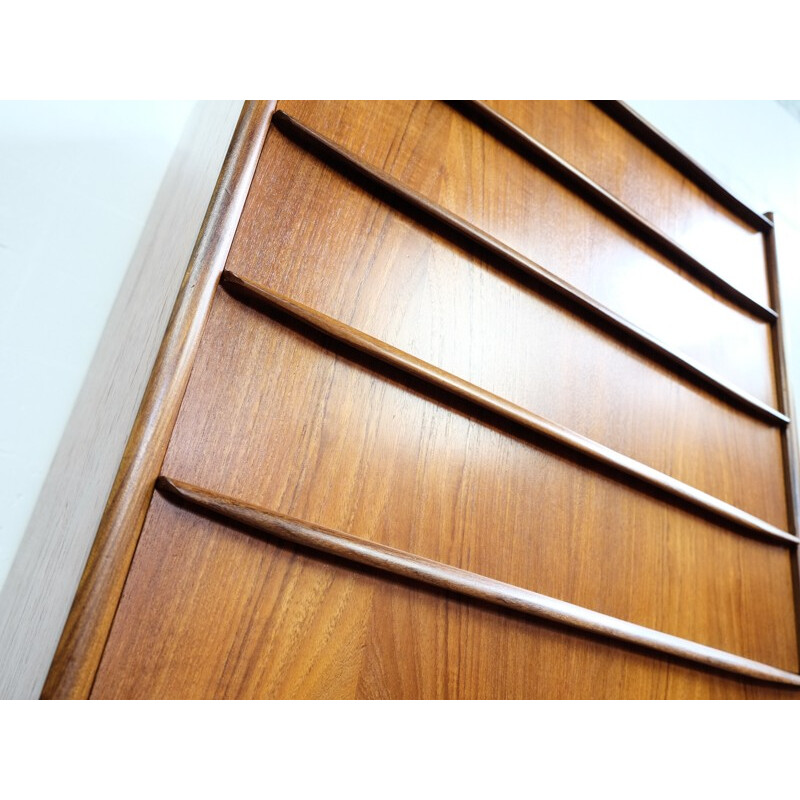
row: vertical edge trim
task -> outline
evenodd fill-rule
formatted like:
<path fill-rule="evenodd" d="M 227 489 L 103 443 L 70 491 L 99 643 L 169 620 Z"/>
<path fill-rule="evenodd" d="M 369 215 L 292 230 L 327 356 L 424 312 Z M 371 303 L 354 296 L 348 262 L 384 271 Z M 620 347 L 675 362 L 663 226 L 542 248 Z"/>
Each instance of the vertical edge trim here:
<path fill-rule="evenodd" d="M 243 108 L 173 309 L 170 321 L 126 447 L 85 569 L 41 695 L 45 699 L 84 699 L 89 697 L 143 525 L 152 494 L 187 385 L 205 321 L 239 221 L 267 133 L 276 101 L 247 101 Z"/>
<path fill-rule="evenodd" d="M 764 234 L 768 288 L 770 303 L 779 315 L 772 329 L 772 351 L 778 408 L 785 413 L 789 413 L 793 408 L 793 404 L 788 375 L 786 359 L 784 326 L 781 311 L 781 299 L 778 269 L 778 258 L 773 213 L 768 211 L 765 215 L 772 225 Z M 796 535 L 798 528 L 798 510 L 800 506 L 800 496 L 798 492 L 798 447 L 796 427 L 790 423 L 781 432 L 784 484 L 786 497 L 788 524 L 788 530 Z M 798 652 L 798 660 L 800 664 L 800 547 L 794 546 L 791 551 L 791 566 L 795 611 L 795 624 Z"/>

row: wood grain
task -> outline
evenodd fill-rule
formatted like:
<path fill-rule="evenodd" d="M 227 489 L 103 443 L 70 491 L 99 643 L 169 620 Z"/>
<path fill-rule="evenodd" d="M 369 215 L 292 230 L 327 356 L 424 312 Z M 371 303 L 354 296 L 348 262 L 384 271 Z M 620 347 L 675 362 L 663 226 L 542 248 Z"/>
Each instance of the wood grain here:
<path fill-rule="evenodd" d="M 798 480 L 797 434 L 796 426 L 792 425 L 785 430 L 782 439 L 784 472 L 789 512 L 789 525 L 792 530 L 797 530 L 800 482 Z M 789 414 L 793 408 L 793 401 L 790 390 L 790 383 L 787 371 L 785 335 L 783 320 L 779 318 L 773 330 L 773 340 L 772 349 L 779 403 L 778 407 Z M 775 230 L 773 226 L 766 234 L 767 271 L 771 298 L 777 308 L 782 307 L 781 298 Z M 767 213 L 766 217 L 774 226 L 772 213 Z"/>
<path fill-rule="evenodd" d="M 689 252 L 730 283 L 762 303 L 769 305 L 762 232 L 764 224 L 754 218 L 751 224 L 699 186 L 656 151 L 652 140 L 644 142 L 593 104 L 577 101 L 538 102 L 486 101 L 494 108 L 657 226 Z"/>
<path fill-rule="evenodd" d="M 784 430 L 782 440 L 782 459 L 784 470 L 784 483 L 787 499 L 789 528 L 794 531 L 798 530 L 798 514 L 800 510 L 800 484 L 798 466 L 798 449 L 797 426 L 793 424 Z M 787 368 L 785 333 L 783 319 L 779 318 L 773 332 L 773 351 L 779 398 L 779 407 L 790 411 L 794 408 Z M 770 293 L 773 302 L 779 310 L 782 305 L 779 276 L 778 252 L 773 214 L 769 211 L 765 216 L 773 226 L 765 235 L 766 239 L 767 269 Z M 795 605 L 795 618 L 798 644 L 800 648 L 800 548 L 796 547 L 792 551 L 792 571 Z"/>
<path fill-rule="evenodd" d="M 564 313 L 561 307 L 438 237 L 386 206 L 273 131 L 265 146 L 265 159 L 258 173 L 226 268 L 246 279 L 301 302 L 444 370 L 759 517 L 786 530 L 786 499 L 783 487 L 780 432 L 733 409 L 596 331 L 579 319 Z M 733 350 L 740 365 L 756 365 L 762 356 L 713 330 L 705 335 L 710 352 Z M 743 469 L 720 469 L 726 463 L 742 464 Z M 614 407 L 615 414 L 603 413 L 603 407 Z"/>
<path fill-rule="evenodd" d="M 242 500 L 224 496 L 163 476 L 157 481 L 157 488 L 168 495 L 194 506 L 286 541 L 396 575 L 546 620 L 744 676 L 800 688 L 800 676 L 692 642 L 639 626 L 534 592 L 410 553 L 365 540 L 342 531 L 335 531 L 259 508 Z"/>
<path fill-rule="evenodd" d="M 331 528 L 340 529 L 589 608 L 792 671 L 796 669 L 790 553 L 785 549 L 744 537 L 634 489 L 497 424 L 496 417 L 483 417 L 395 370 L 378 371 L 356 354 L 277 318 L 243 305 L 221 292 L 216 299 L 163 468 L 165 475 L 230 496 L 246 497 L 260 506 Z M 142 534 L 160 537 L 158 527 Z"/>
<path fill-rule="evenodd" d="M 540 165 L 568 187 L 588 200 L 611 219 L 617 221 L 644 241 L 684 268 L 701 281 L 740 307 L 764 321 L 773 322 L 777 316 L 774 310 L 748 296 L 719 276 L 685 250 L 680 245 L 635 211 L 623 203 L 590 178 L 543 145 L 512 122 L 486 104 L 479 101 L 462 101 L 452 104 L 463 113 L 483 126 L 491 133 L 516 148 L 534 164 Z"/>
<path fill-rule="evenodd" d="M 785 424 L 789 421 L 786 415 L 735 385 L 699 362 L 681 353 L 551 272 L 470 223 L 406 187 L 381 170 L 376 169 L 326 138 L 279 110 L 274 119 L 276 127 L 299 141 L 313 152 L 320 152 L 335 165 L 347 171 L 354 171 L 379 190 L 385 190 L 415 212 L 422 212 L 423 218 L 439 224 L 475 245 L 486 261 L 490 263 L 497 258 L 554 296 L 609 333 L 679 373 L 685 375 L 729 402 L 758 418 L 773 424 Z"/>
<path fill-rule="evenodd" d="M 122 591 L 157 477 L 190 373 L 194 357 L 218 278 L 223 268 L 258 159 L 275 103 L 248 103 L 244 107 L 207 212 L 125 451 L 83 576 L 42 693 L 42 698 L 83 698 L 88 697 Z"/>
<path fill-rule="evenodd" d="M 276 541 L 266 541 L 176 505 L 155 494 L 146 526 L 160 531 L 157 536 L 143 538 L 91 697 L 98 699 L 338 699 L 602 699 L 606 698 L 757 699 L 797 699 L 797 690 L 711 671 L 670 658 L 600 641 L 586 635 L 436 589 L 422 587 Z"/>
<path fill-rule="evenodd" d="M 324 102 L 282 103 L 280 108 L 416 192 L 450 211 L 544 267 L 623 317 L 773 407 L 776 399 L 770 352 L 770 326 L 745 314 L 608 218 L 557 181 L 444 104 L 429 102 Z M 698 190 L 686 196 L 687 183 L 632 137 L 609 140 L 609 153 L 592 137 L 597 119 L 575 119 L 575 110 L 590 111 L 610 128 L 619 127 L 591 105 L 552 103 L 532 103 L 536 119 L 543 118 L 552 124 L 542 132 L 559 144 L 577 135 L 588 150 L 578 152 L 587 168 L 611 158 L 613 170 L 603 170 L 603 176 L 626 188 L 630 184 L 641 192 L 665 230 L 673 230 L 676 217 L 690 228 L 691 241 L 713 251 L 730 249 L 722 267 L 738 262 L 749 252 L 758 260 L 747 265 L 751 273 L 763 272 L 763 244 L 758 234 L 735 227 L 733 239 L 718 210 Z M 633 143 L 650 159 L 636 158 L 629 165 L 627 155 Z M 322 195 L 313 205 L 322 212 Z"/>
<path fill-rule="evenodd" d="M 419 210 L 393 201 L 320 160 L 276 130 L 269 132 L 225 268 L 292 301 L 292 309 L 240 301 L 221 288 L 213 299 L 161 471 L 179 481 L 326 529 L 346 531 L 379 551 L 390 548 L 797 675 L 792 553 L 636 487 L 537 433 L 426 378 L 432 374 L 475 386 L 785 530 L 789 521 L 781 455 L 783 431 L 752 418 L 597 329 L 481 250 L 429 225 Z M 394 575 L 382 575 L 336 556 L 246 535 L 248 529 L 179 507 L 154 494 L 93 686 L 92 697 L 794 697 L 793 691 L 619 644 Z M 768 403 L 777 402 L 770 327 L 717 296 L 444 103 L 280 103 L 281 108 L 399 182 L 531 258 L 537 241 L 553 256 L 554 272 L 621 314 L 638 308 L 648 329 L 688 340 L 686 351 Z M 718 218 L 729 244 L 748 231 L 661 162 L 637 177 L 663 214 L 676 207 L 681 220 Z M 623 165 L 639 157 L 638 143 L 593 106 L 554 104 L 543 141 L 571 137 L 582 114 L 596 114 L 620 139 L 611 154 Z M 286 313 L 307 307 L 388 346 L 396 361 L 382 362 Z M 592 127 L 579 128 L 582 154 L 591 160 Z M 399 368 L 424 361 L 427 377 Z M 670 225 L 651 219 L 682 244 Z"/>
<path fill-rule="evenodd" d="M 444 371 L 304 305 L 225 271 L 221 280 L 226 289 L 235 296 L 267 304 L 282 311 L 343 343 L 449 393 L 527 429 L 617 472 L 628 478 L 632 478 L 675 499 L 712 515 L 717 519 L 765 536 L 768 540 L 784 544 L 798 544 L 798 538 L 737 508 L 593 441 Z"/>
<path fill-rule="evenodd" d="M 768 233 L 773 223 L 771 218 L 754 210 L 736 196 L 679 147 L 669 140 L 629 106 L 621 101 L 594 101 L 595 105 L 633 134 L 701 188 L 738 216 L 745 222 L 763 233 Z"/>

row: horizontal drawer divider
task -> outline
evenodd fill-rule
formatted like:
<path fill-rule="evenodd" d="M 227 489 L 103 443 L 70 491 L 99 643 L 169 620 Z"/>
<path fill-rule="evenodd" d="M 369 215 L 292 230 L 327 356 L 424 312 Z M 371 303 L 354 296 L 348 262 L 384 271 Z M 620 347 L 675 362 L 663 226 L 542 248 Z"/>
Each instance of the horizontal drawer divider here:
<path fill-rule="evenodd" d="M 669 500 L 678 500 L 692 510 L 711 515 L 714 519 L 764 536 L 772 543 L 797 544 L 800 540 L 795 536 L 753 515 L 550 420 L 535 414 L 505 399 L 305 305 L 249 281 L 226 270 L 222 273 L 221 284 L 232 296 L 276 308 L 330 337 L 443 391 L 449 396 L 454 396 L 566 448 L 571 453 L 587 457 L 593 463 L 608 467 L 614 475 L 624 474 L 665 496 Z"/>
<path fill-rule="evenodd" d="M 649 628 L 510 584 L 355 536 L 263 509 L 162 475 L 157 480 L 156 487 L 168 497 L 192 507 L 275 537 L 338 558 L 358 563 L 374 569 L 538 618 L 631 645 L 682 659 L 697 664 L 754 679 L 800 688 L 800 675 L 718 649 Z"/>
<path fill-rule="evenodd" d="M 542 289 L 560 302 L 581 312 L 582 317 L 648 357 L 686 377 L 730 404 L 771 425 L 786 425 L 790 421 L 786 415 L 713 373 L 689 357 L 678 352 L 573 286 L 477 227 L 421 195 L 312 130 L 282 111 L 276 111 L 273 117 L 273 126 L 313 154 L 322 157 L 339 170 L 350 170 L 369 184 L 373 191 L 375 187 L 386 192 L 403 206 L 412 208 L 411 212 L 403 208 L 404 213 L 421 214 L 424 222 L 431 230 L 431 220 L 441 223 L 446 231 L 456 235 L 459 246 L 464 247 L 464 240 L 478 248 L 483 259 L 497 259 L 516 274 L 532 279 Z"/>
<path fill-rule="evenodd" d="M 541 167 L 569 189 L 585 199 L 608 217 L 687 271 L 708 287 L 740 308 L 766 322 L 773 322 L 777 317 L 775 310 L 760 303 L 728 282 L 685 250 L 665 233 L 594 181 L 487 104 L 479 101 L 454 101 L 449 104 L 500 140 L 508 143 L 536 166 Z"/>

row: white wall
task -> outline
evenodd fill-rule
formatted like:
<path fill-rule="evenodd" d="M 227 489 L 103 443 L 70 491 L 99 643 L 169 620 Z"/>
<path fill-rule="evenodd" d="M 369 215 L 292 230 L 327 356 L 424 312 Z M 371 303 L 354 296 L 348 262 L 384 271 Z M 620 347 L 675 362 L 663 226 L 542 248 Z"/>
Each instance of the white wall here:
<path fill-rule="evenodd" d="M 3 390 L 0 394 L 0 697 L 36 697 L 41 690 L 177 292 L 241 109 L 241 102 L 53 103 L 0 103 L 0 372 Z"/>
<path fill-rule="evenodd" d="M 127 268 L 130 263 L 157 192 L 193 107 L 194 103 L 41 103 L 0 103 L 0 371 L 3 387 L 0 402 L 0 584 L 4 583 Z"/>

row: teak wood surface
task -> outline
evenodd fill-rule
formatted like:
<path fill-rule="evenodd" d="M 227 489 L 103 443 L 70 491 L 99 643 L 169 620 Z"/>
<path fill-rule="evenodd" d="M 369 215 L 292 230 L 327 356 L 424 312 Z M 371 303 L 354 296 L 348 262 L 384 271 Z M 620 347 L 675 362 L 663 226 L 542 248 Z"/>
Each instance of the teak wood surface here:
<path fill-rule="evenodd" d="M 715 291 L 760 319 L 772 322 L 778 317 L 775 310 L 749 297 L 701 262 L 656 226 L 573 166 L 488 105 L 477 101 L 463 101 L 452 104 L 541 168 L 553 175 L 566 186 L 587 200 L 613 220 L 635 234 L 675 263 L 686 269 L 695 277 Z"/>
<path fill-rule="evenodd" d="M 443 104 L 388 104 L 375 124 L 405 126 L 398 154 L 391 153 L 386 142 L 371 135 L 370 116 L 361 104 L 348 103 L 323 115 L 304 104 L 295 116 L 275 116 L 282 129 L 291 130 L 293 117 L 300 126 L 306 126 L 433 203 L 470 223 L 558 278 L 665 345 L 704 365 L 755 397 L 770 404 L 775 396 L 770 366 L 766 362 L 757 367 L 758 355 L 768 353 L 770 325 L 754 319 L 727 301 L 719 302 L 711 290 L 609 219 L 556 180 Z M 732 355 L 746 349 L 754 355 L 747 369 Z M 680 326 L 665 309 L 666 297 L 680 309 Z M 467 155 L 485 161 L 482 171 L 470 170 Z M 730 349 L 712 348 L 709 332 L 719 341 L 724 337 Z M 763 252 L 759 261 L 749 265 L 751 271 L 764 272 Z M 731 239 L 715 231 L 721 242 Z"/>
<path fill-rule="evenodd" d="M 541 436 L 526 434 L 421 378 L 370 358 L 280 311 L 255 307 L 219 288 L 213 299 L 160 473 L 214 493 L 508 584 L 792 673 L 798 673 L 793 548 L 744 534 L 667 496 L 651 495 Z M 257 538 L 239 526 L 195 513 L 152 493 L 154 474 L 145 487 L 152 498 L 96 674 L 86 667 L 92 697 L 757 697 L 795 697 L 795 691 L 675 660 L 392 576 L 288 544 Z M 225 265 L 229 271 L 359 331 L 794 535 L 784 475 L 784 431 L 736 408 L 642 354 L 415 214 L 341 172 L 271 127 Z M 446 103 L 280 102 L 278 108 L 408 187 L 477 226 L 769 405 L 784 407 L 774 360 L 773 327 L 723 298 Z M 757 301 L 772 307 L 762 234 L 733 215 L 590 103 L 491 104 Z"/>
<path fill-rule="evenodd" d="M 800 688 L 800 675 L 782 670 L 693 642 L 634 624 L 500 581 L 343 532 L 309 524 L 244 502 L 161 476 L 156 485 L 161 492 L 204 513 L 213 515 L 256 532 L 329 556 L 365 566 L 394 577 L 399 577 L 536 618 L 565 625 L 583 632 L 600 635 L 635 647 L 666 654 L 704 666 L 769 682 Z"/>
<path fill-rule="evenodd" d="M 773 220 L 770 212 L 763 214 L 751 207 L 722 184 L 676 144 L 668 139 L 649 122 L 638 114 L 632 107 L 621 101 L 597 100 L 592 103 L 599 108 L 647 147 L 675 168 L 685 177 L 744 222 L 767 235 L 773 227 Z"/>
<path fill-rule="evenodd" d="M 482 260 L 502 270 L 507 270 L 542 293 L 626 344 L 634 346 L 648 357 L 664 364 L 759 418 L 781 425 L 788 423 L 786 415 L 743 390 L 699 362 L 669 345 L 555 274 L 446 208 L 411 190 L 401 182 L 283 112 L 279 110 L 274 117 L 275 126 L 314 153 L 331 162 L 344 174 L 365 185 L 368 191 L 387 199 L 390 204 L 413 218 L 420 219 L 427 227 L 444 233 L 462 248 L 474 253 Z"/>
<path fill-rule="evenodd" d="M 679 481 L 535 414 L 487 391 L 304 305 L 225 271 L 220 279 L 227 290 L 246 302 L 276 309 L 344 344 L 379 361 L 379 368 L 387 365 L 430 384 L 459 401 L 464 400 L 480 411 L 487 411 L 497 416 L 500 423 L 511 423 L 548 440 L 557 446 L 561 445 L 578 460 L 585 456 L 610 472 L 639 481 L 645 489 L 667 494 L 672 499 L 740 528 L 763 535 L 770 541 L 798 545 L 797 537 Z"/>
<path fill-rule="evenodd" d="M 190 261 L 157 360 L 133 427 L 95 541 L 41 696 L 47 698 L 78 698 L 88 696 L 110 630 L 122 588 L 125 583 L 152 492 L 190 374 L 199 340 L 216 284 L 224 266 L 275 103 L 263 102 L 245 103 Z"/>
<path fill-rule="evenodd" d="M 771 307 L 768 283 L 764 269 L 765 261 L 761 221 L 756 218 L 749 222 L 698 186 L 694 180 L 666 161 L 645 141 L 639 141 L 593 104 L 574 101 L 523 103 L 512 101 L 490 101 L 489 105 L 518 125 L 650 221 L 727 281 L 763 304 Z M 560 126 L 553 123 L 564 113 L 577 121 L 574 126 Z M 668 197 L 658 190 L 665 180 L 670 180 L 671 188 Z"/>

